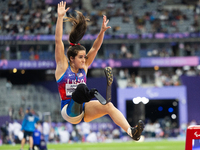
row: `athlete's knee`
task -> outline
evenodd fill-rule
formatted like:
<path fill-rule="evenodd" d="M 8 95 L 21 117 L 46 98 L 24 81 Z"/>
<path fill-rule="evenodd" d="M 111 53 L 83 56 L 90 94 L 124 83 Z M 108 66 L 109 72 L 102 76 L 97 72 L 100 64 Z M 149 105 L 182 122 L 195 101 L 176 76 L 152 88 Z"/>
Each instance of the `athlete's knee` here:
<path fill-rule="evenodd" d="M 76 102 L 80 104 L 84 103 L 85 102 L 89 102 L 93 97 L 94 99 L 94 95 L 95 91 L 96 91 L 98 90 L 94 89 L 89 90 L 87 86 L 88 85 L 86 85 L 82 83 L 78 85 L 76 89 L 72 94 L 72 99 Z"/>
<path fill-rule="evenodd" d="M 104 104 L 106 111 L 107 109 L 107 113 L 108 112 L 113 109 L 115 109 L 115 107 L 112 102 L 107 103 L 105 106 Z"/>
<path fill-rule="evenodd" d="M 110 107 L 114 107 L 114 106 L 112 102 L 108 102 L 105 106 Z"/>

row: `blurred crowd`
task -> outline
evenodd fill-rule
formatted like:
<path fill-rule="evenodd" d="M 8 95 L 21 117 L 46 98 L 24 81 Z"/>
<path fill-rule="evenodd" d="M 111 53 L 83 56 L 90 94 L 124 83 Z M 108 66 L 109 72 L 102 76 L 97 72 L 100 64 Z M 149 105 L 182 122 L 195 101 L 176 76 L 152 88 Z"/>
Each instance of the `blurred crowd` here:
<path fill-rule="evenodd" d="M 145 124 L 144 135 L 147 138 L 161 138 L 178 137 L 184 137 L 186 134 L 187 127 L 191 125 L 199 125 L 200 123 L 200 121 L 198 124 L 196 120 L 193 120 L 191 121 L 187 124 L 181 124 L 177 129 L 177 124 L 176 122 L 172 122 L 170 118 L 168 117 L 164 117 L 166 118 L 159 119 L 154 122 L 151 122 L 151 120 L 147 121 L 146 126 Z"/>
<path fill-rule="evenodd" d="M 112 124 L 108 125 L 102 123 L 98 123 L 103 125 L 98 129 L 92 129 L 92 124 L 90 123 L 82 122 L 77 125 L 73 125 L 69 123 L 53 123 L 46 121 L 40 121 L 36 124 L 34 133 L 40 133 L 39 136 L 40 139 L 45 141 L 45 143 L 66 143 L 83 142 L 87 142 L 91 143 L 98 142 L 121 141 L 130 141 L 131 139 L 123 130 L 116 126 L 112 126 Z M 200 124 L 193 120 L 187 124 L 181 124 L 178 128 L 176 123 L 171 121 L 171 118 L 166 117 L 153 122 L 150 121 L 152 120 L 148 120 L 145 125 L 145 128 L 142 135 L 147 139 L 152 138 L 157 138 L 155 139 L 164 138 L 172 138 L 185 137 L 186 133 L 187 127 L 191 125 L 196 125 Z M 21 130 L 21 123 L 16 120 L 12 122 L 7 122 L 1 126 L 1 138 L 0 138 L 3 142 L 3 144 L 19 144 L 23 137 L 23 133 Z"/>
<path fill-rule="evenodd" d="M 157 10 L 150 12 L 146 12 L 144 16 L 140 17 L 136 16 L 134 18 L 136 25 L 138 33 L 142 34 L 145 33 L 169 33 L 168 29 L 169 27 L 173 27 L 175 28 L 175 32 L 179 32 L 179 27 L 175 21 L 188 20 L 187 15 L 180 11 L 182 10 L 169 10 L 163 9 L 163 6 L 158 6 Z M 145 1 L 142 6 L 141 9 L 146 9 L 148 6 L 148 1 Z M 149 31 L 145 26 L 147 21 L 149 22 L 152 28 Z M 157 17 L 156 11 L 160 12 L 160 15 Z M 162 22 L 162 21 L 165 21 L 163 25 Z"/>
<path fill-rule="evenodd" d="M 98 123 L 102 125 L 101 126 L 100 128 L 93 130 L 90 123 L 82 122 L 81 123 L 77 125 L 73 125 L 69 123 L 64 122 L 62 123 L 52 123 L 46 120 L 44 121 L 40 121 L 36 124 L 34 133 L 40 133 L 40 137 L 39 138 L 43 140 L 47 143 L 63 143 L 84 142 L 104 142 L 112 140 L 117 139 L 131 140 L 127 134 L 118 127 L 115 127 L 114 124 L 110 123 L 106 124 L 107 123 Z M 21 123 L 16 120 L 12 121 L 14 122 L 7 122 L 1 126 L 1 138 L 0 138 L 3 142 L 3 144 L 18 144 L 21 142 L 24 133 L 21 131 L 22 127 Z"/>
<path fill-rule="evenodd" d="M 29 35 L 46 34 L 46 35 L 55 33 L 56 15 L 57 9 L 57 5 L 49 5 L 42 0 L 29 1 L 23 0 L 24 1 L 15 0 L 13 1 L 3 1 L 5 5 L 5 7 L 1 9 L 2 17 L 2 22 L 1 26 L 0 31 L 2 34 L 13 35 Z M 109 1 L 108 2 L 105 8 L 95 12 L 96 7 L 100 4 L 100 0 L 96 1 L 92 0 L 91 4 L 93 7 L 90 13 L 85 7 L 84 9 L 83 4 L 81 0 L 75 0 L 77 1 L 72 1 L 72 3 L 67 3 L 67 6 L 71 8 L 68 13 L 70 13 L 74 14 L 74 10 L 80 10 L 82 11 L 84 15 L 89 16 L 90 20 L 89 26 L 91 26 L 90 33 L 91 34 L 95 34 L 99 32 L 100 26 L 97 22 L 98 22 L 99 17 L 100 17 L 104 14 L 106 14 L 108 18 L 112 17 L 113 16 L 122 16 L 124 17 L 123 21 L 126 22 L 128 18 L 125 16 L 129 16 L 132 15 L 132 9 L 130 5 L 128 4 L 129 0 L 125 0 Z M 121 10 L 120 8 L 114 12 L 113 11 L 114 3 L 119 3 L 123 4 L 123 8 Z M 69 30 L 65 29 L 64 29 L 66 33 Z"/>
<path fill-rule="evenodd" d="M 103 0 L 102 2 L 99 0 L 91 0 L 89 4 L 84 4 L 82 0 L 76 0 L 74 1 L 67 1 L 67 4 L 70 8 L 67 15 L 71 14 L 74 15 L 74 10 L 78 10 L 82 11 L 84 15 L 89 17 L 90 19 L 88 26 L 87 34 L 98 34 L 101 26 L 102 15 L 105 13 L 110 21 L 109 23 L 113 28 L 106 33 L 111 35 L 133 33 L 141 34 L 150 33 L 175 33 L 179 32 L 182 33 L 191 32 L 189 33 L 199 32 L 200 22 L 199 24 L 200 4 L 199 0 L 195 5 L 190 5 L 179 3 L 181 5 L 180 9 L 175 6 L 171 8 L 164 7 L 167 0 L 142 0 L 138 2 L 130 0 Z M 0 34 L 13 36 L 20 35 L 54 35 L 57 15 L 57 4 L 48 4 L 43 0 L 28 1 L 26 0 L 19 1 L 21 0 L 2 0 L 0 23 Z M 145 48 L 141 47 L 137 51 L 131 43 L 127 44 L 122 44 L 116 48 L 115 47 L 108 49 L 104 47 L 102 54 L 98 54 L 98 58 L 111 58 L 115 59 L 122 58 L 158 57 L 185 56 L 200 56 L 199 43 L 177 43 L 177 47 L 171 43 L 167 43 L 168 45 L 162 43 L 162 47 L 151 47 L 149 42 Z M 53 45 L 39 46 L 41 45 L 34 45 L 29 47 L 23 46 L 18 46 L 14 48 L 8 45 L 0 46 L 0 57 L 1 59 L 43 60 L 54 60 Z M 71 24 L 66 22 L 64 26 L 64 34 L 68 34 L 71 29 Z M 157 42 L 155 45 L 159 45 Z"/>
<path fill-rule="evenodd" d="M 182 84 L 180 78 L 182 75 L 191 76 L 199 76 L 200 74 L 200 70 L 197 68 L 187 66 L 182 68 L 177 68 L 173 71 L 163 71 L 157 67 L 154 68 L 154 74 L 150 74 L 146 75 L 144 72 L 141 76 L 142 71 L 139 72 L 141 73 L 131 72 L 129 68 L 127 68 L 119 69 L 117 77 L 118 81 L 118 86 L 121 87 L 131 87 L 135 88 L 139 87 L 143 87 L 146 85 L 157 87 L 170 86 L 178 86 Z M 146 78 L 150 78 L 150 76 L 154 77 L 148 81 L 147 80 Z"/>
<path fill-rule="evenodd" d="M 100 26 L 98 22 L 102 15 L 106 14 L 109 20 L 113 17 L 122 17 L 122 23 L 130 23 L 131 18 L 135 23 L 135 31 L 139 33 L 152 33 L 163 32 L 168 33 L 170 27 L 175 28 L 174 32 L 179 32 L 179 26 L 175 21 L 185 21 L 189 20 L 191 16 L 187 16 L 187 14 L 181 10 L 177 9 L 169 10 L 164 8 L 165 0 L 151 0 L 143 1 L 139 2 L 140 10 L 146 12 L 142 16 L 136 15 L 139 13 L 134 11 L 135 9 L 130 0 L 112 0 L 104 1 L 103 6 L 101 0 L 93 0 L 90 2 L 91 8 L 86 7 L 81 0 L 75 0 L 66 4 L 71 8 L 68 12 L 74 14 L 74 10 L 78 10 L 82 11 L 84 15 L 89 16 L 90 20 L 89 27 L 89 34 L 95 34 L 99 32 Z M 55 33 L 56 13 L 57 5 L 49 5 L 43 0 L 28 1 L 26 0 L 21 1 L 19 0 L 12 0 L 7 1 L 3 0 L 4 7 L 1 8 L 1 15 L 2 13 L 0 28 L 0 33 L 6 35 L 31 35 L 44 34 L 46 35 Z M 188 27 L 187 31 L 192 32 L 199 32 L 199 14 L 200 4 L 198 3 L 193 7 L 193 15 L 194 21 Z M 113 34 L 123 27 L 117 25 L 113 27 Z M 151 4 L 157 3 L 155 10 L 151 10 Z M 150 23 L 151 29 L 147 29 L 145 25 L 147 21 Z M 69 31 L 66 27 L 65 32 Z M 121 7 L 117 7 L 119 3 Z"/>

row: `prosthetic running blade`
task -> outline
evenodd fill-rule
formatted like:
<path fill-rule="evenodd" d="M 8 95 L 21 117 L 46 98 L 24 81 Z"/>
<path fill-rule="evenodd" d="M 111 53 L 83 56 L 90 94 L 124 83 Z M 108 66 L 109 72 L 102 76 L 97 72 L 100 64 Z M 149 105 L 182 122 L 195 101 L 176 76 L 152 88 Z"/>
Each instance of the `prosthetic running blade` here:
<path fill-rule="evenodd" d="M 106 78 L 107 82 L 106 93 L 106 99 L 104 99 L 104 97 L 97 91 L 96 90 L 94 95 L 102 105 L 106 105 L 107 103 L 111 101 L 111 88 L 113 80 L 113 76 L 112 69 L 111 67 L 106 67 L 104 70 L 104 71 Z"/>
<path fill-rule="evenodd" d="M 105 67 L 104 72 L 107 80 L 106 95 L 106 99 L 107 103 L 111 101 L 111 89 L 113 81 L 113 77 L 112 68 L 110 67 Z"/>
<path fill-rule="evenodd" d="M 107 104 L 107 102 L 101 94 L 97 91 L 96 90 L 94 95 L 101 104 L 103 105 Z"/>

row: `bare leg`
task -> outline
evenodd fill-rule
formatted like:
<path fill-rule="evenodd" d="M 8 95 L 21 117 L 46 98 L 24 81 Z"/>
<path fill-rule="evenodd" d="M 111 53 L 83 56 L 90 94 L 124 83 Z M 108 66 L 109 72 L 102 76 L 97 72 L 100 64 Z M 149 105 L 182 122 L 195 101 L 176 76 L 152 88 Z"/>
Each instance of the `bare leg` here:
<path fill-rule="evenodd" d="M 29 141 L 30 149 L 34 148 L 33 147 L 33 140 L 32 136 L 29 137 Z"/>
<path fill-rule="evenodd" d="M 85 122 L 89 122 L 93 120 L 101 117 L 107 114 L 110 116 L 115 123 L 115 124 L 119 126 L 125 131 L 127 131 L 130 126 L 126 119 L 120 111 L 110 102 L 108 104 L 104 105 L 101 104 L 97 101 L 91 101 L 85 104 L 85 111 L 84 120 Z"/>
<path fill-rule="evenodd" d="M 26 139 L 24 137 L 21 142 L 21 150 L 23 149 Z"/>

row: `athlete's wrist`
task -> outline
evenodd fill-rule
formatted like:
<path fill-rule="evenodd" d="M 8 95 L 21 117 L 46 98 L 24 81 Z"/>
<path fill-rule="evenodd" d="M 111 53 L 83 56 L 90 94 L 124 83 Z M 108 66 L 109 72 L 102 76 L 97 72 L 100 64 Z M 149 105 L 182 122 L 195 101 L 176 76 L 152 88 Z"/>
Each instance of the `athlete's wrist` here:
<path fill-rule="evenodd" d="M 58 19 L 63 19 L 65 17 L 63 16 L 58 16 Z"/>

